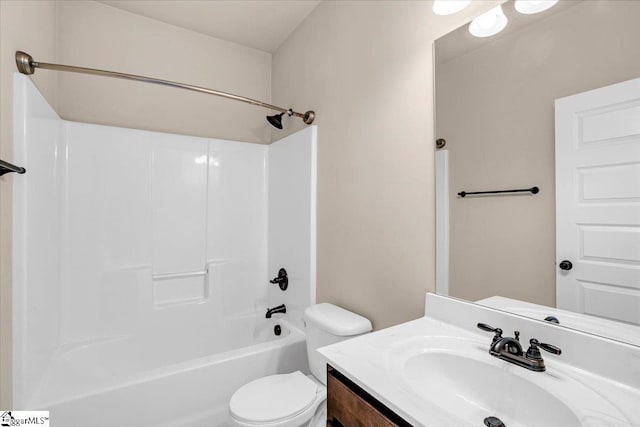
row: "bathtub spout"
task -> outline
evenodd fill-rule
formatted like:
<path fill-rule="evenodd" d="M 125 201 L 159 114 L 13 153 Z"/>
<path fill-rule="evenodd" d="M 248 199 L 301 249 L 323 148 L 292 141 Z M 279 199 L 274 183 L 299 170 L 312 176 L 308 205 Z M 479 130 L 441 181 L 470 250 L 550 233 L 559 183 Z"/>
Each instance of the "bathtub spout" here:
<path fill-rule="evenodd" d="M 271 318 L 273 314 L 280 313 L 286 313 L 286 306 L 283 304 L 282 304 L 278 306 L 267 310 L 265 318 Z"/>

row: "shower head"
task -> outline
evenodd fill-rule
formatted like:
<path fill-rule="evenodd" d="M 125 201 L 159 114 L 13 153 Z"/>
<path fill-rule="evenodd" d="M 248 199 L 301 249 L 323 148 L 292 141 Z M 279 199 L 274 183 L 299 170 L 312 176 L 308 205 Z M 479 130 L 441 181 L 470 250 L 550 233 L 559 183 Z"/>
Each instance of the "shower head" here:
<path fill-rule="evenodd" d="M 273 126 L 278 129 L 282 130 L 283 128 L 282 121 L 282 117 L 284 113 L 274 115 L 270 116 L 266 116 L 267 121 Z"/>
<path fill-rule="evenodd" d="M 266 116 L 267 121 L 273 126 L 281 130 L 283 129 L 282 121 L 282 117 L 285 113 L 290 117 L 294 115 L 294 114 L 300 117 L 305 117 L 305 121 L 307 116 L 306 115 L 304 116 L 300 113 L 296 113 L 291 109 L 290 109 L 285 112 L 278 114 L 270 116 Z M 313 119 L 310 120 L 313 121 Z"/>

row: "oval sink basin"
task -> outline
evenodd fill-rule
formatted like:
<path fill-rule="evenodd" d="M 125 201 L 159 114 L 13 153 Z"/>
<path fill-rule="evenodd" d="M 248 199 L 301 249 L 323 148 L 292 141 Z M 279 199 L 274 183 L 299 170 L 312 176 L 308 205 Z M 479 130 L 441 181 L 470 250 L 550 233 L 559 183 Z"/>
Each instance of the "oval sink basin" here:
<path fill-rule="evenodd" d="M 506 427 L 538 427 L 543 426 L 582 427 L 581 421 L 571 409 L 547 390 L 520 376 L 513 374 L 511 367 L 498 366 L 456 354 L 436 351 L 423 353 L 412 356 L 405 361 L 403 371 L 404 381 L 419 395 L 471 425 L 483 426 L 485 418 L 491 416 L 499 418 Z"/>

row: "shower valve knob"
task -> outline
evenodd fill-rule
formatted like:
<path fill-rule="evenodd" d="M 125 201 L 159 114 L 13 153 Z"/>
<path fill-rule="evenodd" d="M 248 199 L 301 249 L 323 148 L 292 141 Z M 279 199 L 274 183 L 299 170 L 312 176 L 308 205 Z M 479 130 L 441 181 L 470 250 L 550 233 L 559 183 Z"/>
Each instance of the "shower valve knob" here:
<path fill-rule="evenodd" d="M 288 277 L 287 272 L 284 268 L 280 268 L 277 277 L 269 281 L 273 284 L 278 284 L 281 290 L 284 291 L 288 288 Z"/>

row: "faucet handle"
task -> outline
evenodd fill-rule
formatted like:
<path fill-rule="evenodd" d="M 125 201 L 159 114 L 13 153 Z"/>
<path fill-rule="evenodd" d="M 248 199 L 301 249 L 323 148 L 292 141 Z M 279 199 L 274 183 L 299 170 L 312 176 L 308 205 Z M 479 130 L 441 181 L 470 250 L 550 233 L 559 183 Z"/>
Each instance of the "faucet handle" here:
<path fill-rule="evenodd" d="M 539 348 L 541 348 L 544 350 L 553 354 L 560 355 L 561 353 L 561 349 L 557 347 L 550 344 L 540 343 L 536 338 L 530 340 L 530 346 L 527 351 L 526 356 L 528 359 L 541 360 L 542 358 Z"/>
<path fill-rule="evenodd" d="M 492 326 L 482 323 L 478 323 L 477 326 L 480 329 L 484 331 L 490 332 L 494 332 L 493 343 L 494 343 L 501 339 L 503 331 L 499 328 L 493 328 Z"/>
<path fill-rule="evenodd" d="M 287 272 L 284 268 L 280 268 L 277 277 L 269 281 L 273 284 L 278 284 L 281 290 L 284 291 L 288 288 L 288 276 Z"/>
<path fill-rule="evenodd" d="M 556 355 L 560 355 L 562 352 L 562 350 L 560 348 L 553 345 L 544 343 L 540 343 L 539 345 L 540 347 L 541 348 L 546 351 Z"/>
<path fill-rule="evenodd" d="M 477 326 L 480 329 L 489 332 L 494 332 L 500 330 L 501 332 L 501 329 L 499 328 L 495 328 L 487 324 L 482 323 L 478 323 Z"/>

